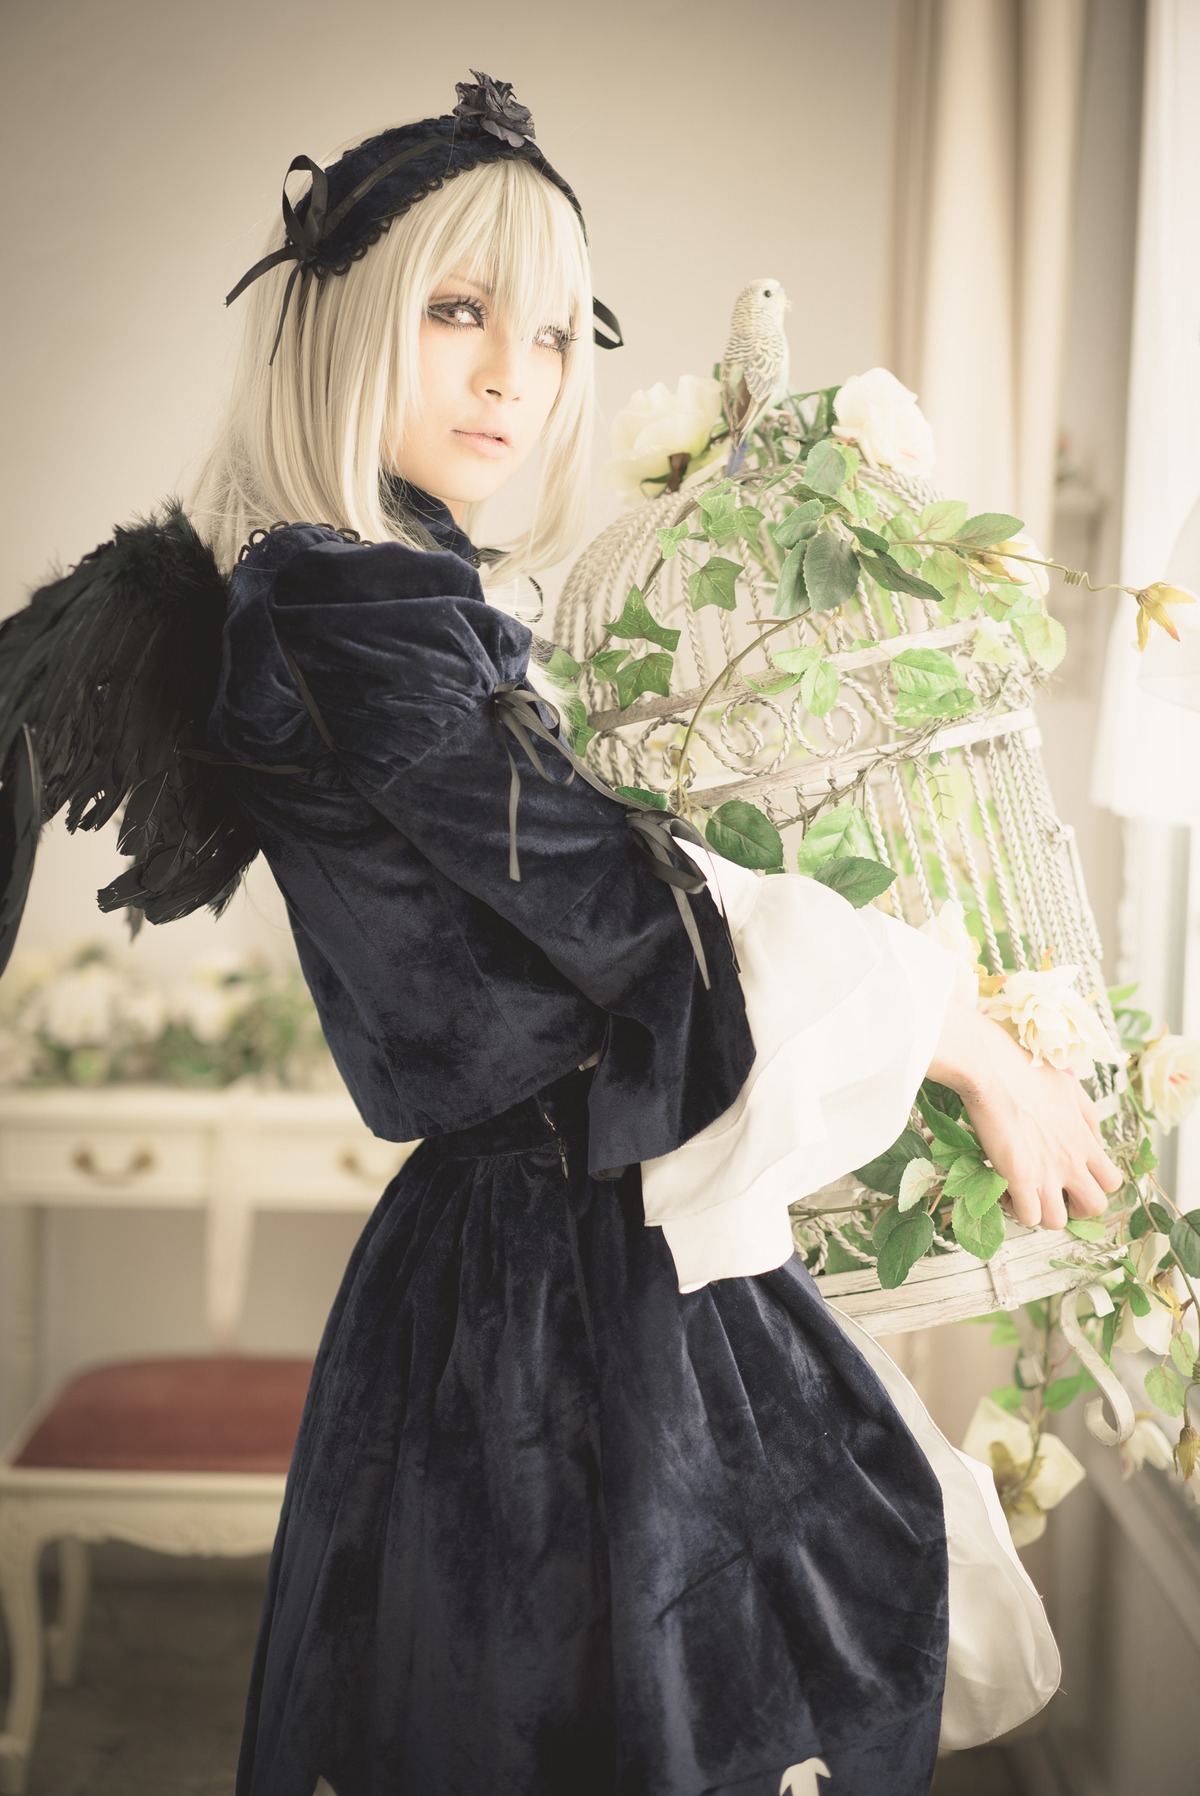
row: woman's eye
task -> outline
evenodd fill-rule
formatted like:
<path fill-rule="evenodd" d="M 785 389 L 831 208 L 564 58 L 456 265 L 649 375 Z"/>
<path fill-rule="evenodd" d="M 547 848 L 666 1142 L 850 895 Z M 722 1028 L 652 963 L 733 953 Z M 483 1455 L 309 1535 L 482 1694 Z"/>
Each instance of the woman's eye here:
<path fill-rule="evenodd" d="M 457 328 L 465 328 L 470 324 L 482 324 L 482 310 L 474 302 L 464 299 L 450 301 L 434 302 L 427 308 L 430 315 L 438 321 L 453 325 Z"/>
<path fill-rule="evenodd" d="M 565 353 L 570 342 L 574 340 L 571 332 L 561 327 L 555 326 L 546 326 L 538 335 L 537 341 L 539 345 L 553 349 L 561 353 Z"/>

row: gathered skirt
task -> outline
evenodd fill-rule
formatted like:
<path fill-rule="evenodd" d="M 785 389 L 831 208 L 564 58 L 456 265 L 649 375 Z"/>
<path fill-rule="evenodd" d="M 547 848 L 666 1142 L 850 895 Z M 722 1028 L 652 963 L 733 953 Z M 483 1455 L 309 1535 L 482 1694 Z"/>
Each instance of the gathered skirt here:
<path fill-rule="evenodd" d="M 588 1070 L 575 1071 L 482 1124 L 421 1142 L 385 1190 L 354 1247 L 319 1346 L 290 1467 L 254 1654 L 236 1796 L 313 1796 L 320 1777 L 340 1796 L 803 1796 L 928 1796 L 937 1750 L 948 1640 L 947 1553 L 941 1485 L 878 1377 L 839 1327 L 798 1255 L 778 1269 L 681 1293 L 661 1229 L 645 1226 L 638 1165 L 609 1182 L 586 1171 Z"/>

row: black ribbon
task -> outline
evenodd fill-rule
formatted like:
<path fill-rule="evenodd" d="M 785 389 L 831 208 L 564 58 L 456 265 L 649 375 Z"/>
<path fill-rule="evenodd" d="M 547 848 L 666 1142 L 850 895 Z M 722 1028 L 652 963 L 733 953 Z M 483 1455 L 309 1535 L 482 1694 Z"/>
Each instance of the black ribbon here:
<path fill-rule="evenodd" d="M 553 784 L 531 739 L 531 733 L 552 745 L 571 765 L 572 770 L 564 784 L 570 784 L 576 773 L 603 796 L 623 805 L 635 845 L 646 859 L 653 874 L 670 886 L 707 990 L 712 987 L 699 929 L 683 894 L 694 895 L 708 888 L 704 875 L 696 867 L 680 868 L 672 858 L 673 839 L 681 837 L 710 852 L 708 843 L 690 822 L 675 813 L 621 795 L 594 774 L 555 730 L 561 729 L 561 715 L 554 704 L 528 687 L 511 681 L 498 683 L 493 692 L 493 721 L 510 764 L 509 825 L 509 878 L 520 881 L 516 831 L 520 788 L 519 772 L 504 730 L 517 739 L 541 777 Z M 734 966 L 740 971 L 732 934 L 717 887 L 719 908 L 726 930 Z M 555 729 L 548 727 L 536 710 L 539 704 L 551 713 Z"/>
<path fill-rule="evenodd" d="M 328 211 L 328 177 L 324 168 L 305 154 L 295 156 L 286 171 L 282 199 L 282 211 L 287 243 L 263 257 L 247 271 L 227 295 L 224 304 L 230 305 L 251 282 L 288 259 L 296 262 L 287 281 L 268 365 L 273 364 L 295 283 L 302 274 L 306 277 L 321 260 L 320 249 L 352 209 L 370 190 L 406 162 L 436 146 L 453 148 L 454 140 L 440 137 L 423 140 L 410 146 L 371 170 L 332 210 Z M 593 342 L 606 350 L 622 346 L 624 341 L 617 318 L 613 311 L 593 296 L 593 314 L 611 335 L 604 335 L 594 325 Z M 287 194 L 286 177 L 301 168 L 310 171 L 309 204 L 303 219 L 299 218 Z"/>

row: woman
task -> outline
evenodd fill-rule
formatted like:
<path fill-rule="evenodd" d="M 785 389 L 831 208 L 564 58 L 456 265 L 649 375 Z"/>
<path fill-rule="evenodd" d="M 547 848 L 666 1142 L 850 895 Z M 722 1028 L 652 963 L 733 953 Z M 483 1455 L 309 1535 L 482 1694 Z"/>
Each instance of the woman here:
<path fill-rule="evenodd" d="M 919 1796 L 933 1777 L 947 1664 L 948 1548 L 940 1478 L 879 1376 L 814 1288 L 776 1202 L 767 1235 L 741 1229 L 767 1141 L 762 1010 L 738 975 L 780 923 L 746 895 L 743 871 L 680 847 L 688 832 L 584 777 L 528 686 L 531 637 L 479 584 L 562 559 L 582 530 L 592 414 L 591 285 L 582 215 L 507 85 L 479 75 L 451 113 L 366 139 L 313 181 L 249 285 L 246 339 L 225 425 L 187 508 L 229 576 L 229 606 L 207 741 L 276 876 L 328 1042 L 364 1119 L 380 1137 L 421 1142 L 382 1195 L 351 1255 L 317 1354 L 272 1555 L 236 1785 L 244 1796 L 424 1796 L 479 1790 L 523 1796 L 768 1796 L 823 1786 L 838 1796 Z M 840 943 L 831 967 L 813 950 L 783 1053 L 800 1044 L 811 1081 L 795 1100 L 828 1164 L 847 1171 L 893 1140 L 926 1073 L 958 1090 L 1023 1222 L 1096 1214 L 1120 1182 L 1079 1081 L 1031 1060 L 998 1026 L 950 998 L 951 957 L 918 933 L 801 878 L 762 882 Z M 733 1168 L 718 1202 L 650 1218 L 646 1194 L 686 1144 L 709 1144 Z M 533 522 L 491 562 L 470 541 L 479 507 L 536 454 L 541 464 Z M 857 1044 L 855 1067 L 813 1044 Z"/>

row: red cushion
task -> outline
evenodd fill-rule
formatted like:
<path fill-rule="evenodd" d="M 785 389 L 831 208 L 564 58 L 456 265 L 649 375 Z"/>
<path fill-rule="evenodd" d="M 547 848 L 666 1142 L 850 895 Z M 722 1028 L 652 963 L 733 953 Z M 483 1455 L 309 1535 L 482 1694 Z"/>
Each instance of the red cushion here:
<path fill-rule="evenodd" d="M 12 1463 L 20 1467 L 122 1470 L 286 1473 L 313 1367 L 312 1359 L 231 1354 L 146 1359 L 100 1364 L 77 1375 L 66 1384 Z"/>

